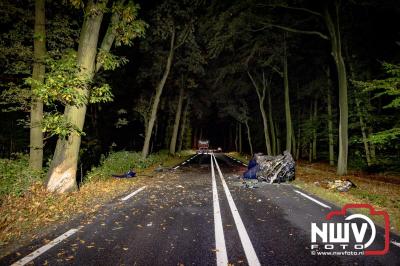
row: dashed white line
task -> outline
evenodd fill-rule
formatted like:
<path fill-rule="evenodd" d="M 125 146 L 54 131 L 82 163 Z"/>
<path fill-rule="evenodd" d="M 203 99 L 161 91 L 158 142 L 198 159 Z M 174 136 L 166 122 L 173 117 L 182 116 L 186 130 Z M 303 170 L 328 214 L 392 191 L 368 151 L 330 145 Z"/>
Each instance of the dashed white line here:
<path fill-rule="evenodd" d="M 389 241 L 394 245 L 400 248 L 400 242 L 397 242 L 393 240 Z"/>
<path fill-rule="evenodd" d="M 310 196 L 308 196 L 308 195 L 301 192 L 297 190 L 293 190 L 297 193 L 310 200 L 316 203 L 325 208 L 331 209 L 331 207 L 315 199 Z"/>
<path fill-rule="evenodd" d="M 82 227 L 78 227 L 80 228 L 71 229 L 53 240 L 49 242 L 49 243 L 34 251 L 28 255 L 14 263 L 10 266 L 21 266 L 26 264 L 30 262 L 39 256 L 58 244 L 69 237 L 76 233 Z"/>
<path fill-rule="evenodd" d="M 228 261 L 226 248 L 224 235 L 221 215 L 218 194 L 217 187 L 215 178 L 215 174 L 212 155 L 211 158 L 211 165 L 212 183 L 213 199 L 214 221 L 215 236 L 216 248 L 216 253 L 217 265 L 221 265 L 225 266 L 228 265 Z"/>
<path fill-rule="evenodd" d="M 140 188 L 133 192 L 121 199 L 122 201 L 126 201 L 127 200 L 138 193 L 146 188 L 146 186 L 144 186 Z"/>
<path fill-rule="evenodd" d="M 257 265 L 261 265 L 255 251 L 241 218 L 231 194 L 220 169 L 216 159 L 212 153 L 212 158 L 214 158 L 217 169 L 226 195 L 231 212 L 242 244 L 249 266 Z"/>

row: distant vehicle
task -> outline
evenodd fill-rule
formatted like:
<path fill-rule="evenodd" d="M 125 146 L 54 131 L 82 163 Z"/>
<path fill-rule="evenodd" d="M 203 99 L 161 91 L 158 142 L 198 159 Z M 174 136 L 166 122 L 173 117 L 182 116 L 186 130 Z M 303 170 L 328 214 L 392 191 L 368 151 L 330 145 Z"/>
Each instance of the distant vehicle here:
<path fill-rule="evenodd" d="M 197 153 L 200 154 L 208 154 L 209 152 L 209 141 L 207 140 L 199 140 L 198 143 L 198 148 Z"/>
<path fill-rule="evenodd" d="M 216 151 L 217 153 L 221 153 L 222 152 L 222 148 L 220 147 L 218 147 Z"/>

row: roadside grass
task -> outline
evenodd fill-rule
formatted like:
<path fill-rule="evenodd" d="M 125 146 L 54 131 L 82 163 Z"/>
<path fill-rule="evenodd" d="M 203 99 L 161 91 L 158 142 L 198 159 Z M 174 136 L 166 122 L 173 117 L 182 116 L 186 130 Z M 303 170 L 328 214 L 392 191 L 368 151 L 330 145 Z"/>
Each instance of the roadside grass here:
<path fill-rule="evenodd" d="M 128 161 L 133 158 L 138 158 L 137 153 L 124 151 L 115 153 L 110 155 L 110 159 L 105 158 L 100 166 L 95 168 L 89 173 L 92 177 L 83 183 L 78 191 L 64 194 L 56 194 L 47 192 L 44 187 L 41 180 L 35 180 L 24 192 L 3 194 L 0 196 L 1 200 L 0 211 L 0 257 L 6 255 L 6 245 L 19 242 L 21 238 L 25 238 L 34 239 L 42 233 L 45 228 L 62 223 L 80 215 L 91 215 L 97 211 L 103 204 L 110 201 L 114 198 L 127 192 L 137 185 L 138 182 L 146 181 L 156 174 L 155 170 L 161 164 L 163 168 L 167 169 L 179 163 L 193 154 L 190 150 L 179 153 L 174 156 L 170 156 L 166 152 L 162 152 L 149 156 L 148 160 Z M 126 179 L 124 178 L 112 178 L 111 173 L 121 174 L 129 170 L 134 165 L 139 177 Z M 118 169 L 122 171 L 116 172 L 112 172 Z"/>
<path fill-rule="evenodd" d="M 336 168 L 326 163 L 310 163 L 299 160 L 296 164 L 296 178 L 292 183 L 293 185 L 332 203 L 340 207 L 348 203 L 367 203 L 373 205 L 376 210 L 384 210 L 388 212 L 390 219 L 390 227 L 392 232 L 399 234 L 400 230 L 400 177 L 393 174 L 389 175 L 383 174 L 368 174 L 357 171 L 349 171 L 348 175 L 340 177 L 336 175 Z M 328 188 L 328 181 L 333 181 L 339 179 L 344 180 L 349 179 L 358 187 L 352 188 L 347 192 L 341 192 Z M 250 156 L 246 155 L 242 155 L 233 152 L 228 154 L 248 164 Z M 373 216 L 372 219 L 382 226 L 384 225 L 384 220 L 380 217 Z M 362 210 L 363 213 L 367 214 L 367 211 Z"/>

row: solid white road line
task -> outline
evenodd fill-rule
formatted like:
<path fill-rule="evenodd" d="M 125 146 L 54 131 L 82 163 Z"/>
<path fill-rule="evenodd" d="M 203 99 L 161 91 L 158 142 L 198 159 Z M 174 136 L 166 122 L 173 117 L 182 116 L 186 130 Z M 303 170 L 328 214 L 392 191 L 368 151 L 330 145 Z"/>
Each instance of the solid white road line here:
<path fill-rule="evenodd" d="M 331 207 L 313 198 L 312 197 L 305 194 L 297 190 L 293 190 L 297 193 L 310 200 L 316 203 L 325 208 L 331 209 Z"/>
<path fill-rule="evenodd" d="M 126 201 L 127 200 L 138 193 L 146 188 L 146 186 L 144 186 L 140 188 L 133 192 L 121 199 L 122 201 Z"/>
<path fill-rule="evenodd" d="M 217 265 L 221 265 L 225 266 L 228 265 L 228 261 L 226 248 L 224 235 L 221 215 L 219 201 L 217 188 L 214 169 L 213 160 L 212 155 L 211 158 L 211 167 L 212 181 L 213 201 L 214 219 L 215 235 L 216 249 L 216 253 Z"/>
<path fill-rule="evenodd" d="M 21 266 L 26 264 L 30 262 L 53 247 L 77 232 L 81 227 L 73 229 L 72 229 L 61 235 L 50 242 L 49 243 L 34 251 L 28 255 L 14 263 L 10 266 Z"/>
<path fill-rule="evenodd" d="M 211 156 L 214 158 L 217 169 L 226 195 L 231 212 L 234 219 L 235 224 L 238 231 L 239 235 L 248 263 L 250 266 L 257 265 L 261 265 L 255 251 L 241 218 L 231 194 L 220 169 L 216 159 L 214 155 Z"/>

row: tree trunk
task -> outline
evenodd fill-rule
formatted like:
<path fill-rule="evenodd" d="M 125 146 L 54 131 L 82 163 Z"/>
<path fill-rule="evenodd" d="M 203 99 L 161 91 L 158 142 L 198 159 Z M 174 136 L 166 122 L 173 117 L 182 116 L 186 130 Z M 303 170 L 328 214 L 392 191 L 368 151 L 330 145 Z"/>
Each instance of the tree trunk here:
<path fill-rule="evenodd" d="M 247 130 L 248 141 L 250 150 L 250 154 L 252 157 L 253 153 L 253 149 L 251 137 L 251 133 L 249 125 L 248 120 L 246 120 L 245 123 Z"/>
<path fill-rule="evenodd" d="M 46 186 L 49 191 L 62 193 L 77 189 L 76 174 L 80 145 L 81 141 L 81 137 L 77 132 L 73 132 L 65 139 L 59 138 L 58 140 L 49 172 Z M 80 35 L 77 59 L 77 63 L 80 70 L 78 74 L 78 78 L 88 80 L 93 78 L 95 67 L 95 62 L 99 32 L 103 16 L 103 12 L 97 5 L 90 1 L 86 8 L 86 12 L 92 14 L 85 17 Z M 64 113 L 66 120 L 71 123 L 79 130 L 83 130 L 84 123 L 87 105 L 83 104 L 82 106 L 66 106 Z M 80 88 L 79 93 L 88 98 L 89 96 L 89 90 L 86 88 Z"/>
<path fill-rule="evenodd" d="M 374 143 L 371 142 L 370 145 L 370 154 L 372 162 L 373 165 L 376 161 L 376 151 Z M 368 136 L 372 135 L 373 131 L 372 132 L 372 127 L 368 127 Z"/>
<path fill-rule="evenodd" d="M 238 151 L 238 124 L 236 121 L 235 126 L 235 151 Z"/>
<path fill-rule="evenodd" d="M 44 60 L 46 53 L 46 44 L 45 21 L 45 0 L 35 0 L 35 14 L 34 37 L 34 60 L 32 77 L 37 83 L 42 84 L 44 80 L 45 70 Z M 41 170 L 43 161 L 43 135 L 42 131 L 43 107 L 43 102 L 32 94 L 32 101 L 30 115 L 30 150 L 29 167 L 35 170 Z M 38 86 L 36 84 L 32 86 Z"/>
<path fill-rule="evenodd" d="M 314 109 L 313 122 L 314 126 L 313 129 L 313 160 L 316 160 L 317 158 L 317 111 L 318 101 L 317 96 L 314 101 Z"/>
<path fill-rule="evenodd" d="M 182 149 L 183 144 L 183 140 L 185 135 L 186 126 L 187 122 L 187 118 L 189 109 L 190 99 L 188 96 L 187 98 L 183 114 L 182 119 L 180 134 L 179 139 L 178 147 L 178 151 L 179 153 Z"/>
<path fill-rule="evenodd" d="M 331 83 L 330 70 L 328 67 L 327 72 L 327 80 L 328 82 L 327 87 L 328 85 L 327 94 L 327 102 L 328 122 L 328 133 L 329 151 L 329 161 L 331 166 L 334 166 L 334 146 L 333 129 L 333 125 L 332 106 L 331 85 Z"/>
<path fill-rule="evenodd" d="M 342 53 L 342 49 L 340 32 L 339 25 L 339 6 L 336 0 L 335 5 L 335 22 L 333 21 L 330 13 L 329 12 L 328 6 L 325 7 L 324 12 L 324 17 L 327 28 L 329 32 L 331 42 L 332 50 L 332 54 L 337 70 L 338 75 L 339 97 L 339 111 L 340 115 L 339 124 L 339 149 L 337 171 L 337 175 L 345 175 L 347 172 L 348 146 L 348 107 L 347 84 L 347 78 L 346 69 L 343 58 Z"/>
<path fill-rule="evenodd" d="M 313 151 L 312 146 L 312 142 L 310 139 L 309 144 L 309 152 L 308 154 L 309 158 L 309 162 L 312 162 L 313 155 L 312 153 Z M 313 104 L 311 101 L 310 106 L 310 118 L 309 118 L 311 126 L 313 126 Z"/>
<path fill-rule="evenodd" d="M 148 124 L 148 128 L 146 130 L 145 139 L 142 151 L 142 157 L 145 158 L 148 156 L 149 150 L 150 139 L 151 139 L 154 123 L 156 119 L 158 107 L 163 89 L 169 74 L 171 67 L 174 55 L 175 32 L 173 29 L 170 42 L 170 50 L 168 56 L 166 66 L 163 75 L 162 79 L 161 79 L 156 88 L 156 92 L 152 106 L 150 117 Z"/>
<path fill-rule="evenodd" d="M 277 154 L 281 154 L 281 141 L 280 141 L 281 139 L 279 126 L 278 122 L 275 122 L 276 136 L 276 144 Z"/>
<path fill-rule="evenodd" d="M 238 130 L 239 128 L 239 153 L 242 153 L 243 149 L 242 151 L 242 124 L 240 121 L 238 126 L 239 126 Z"/>
<path fill-rule="evenodd" d="M 179 127 L 180 123 L 182 108 L 184 95 L 184 91 L 183 84 L 180 85 L 182 85 L 180 89 L 178 104 L 176 113 L 175 118 L 172 136 L 171 138 L 169 151 L 171 155 L 172 154 L 175 154 L 176 149 L 176 145 Z"/>
<path fill-rule="evenodd" d="M 271 134 L 272 154 L 275 155 L 277 154 L 276 141 L 276 135 L 275 131 L 274 122 L 272 114 L 272 105 L 270 89 L 271 88 L 267 88 L 268 106 L 269 118 L 270 130 Z"/>
<path fill-rule="evenodd" d="M 251 72 L 247 72 L 251 80 L 254 87 L 255 87 L 259 102 L 259 106 L 263 121 L 264 133 L 265 140 L 267 151 L 267 155 L 272 155 L 272 152 L 270 140 L 268 125 L 267 117 L 264 106 L 264 103 L 266 91 L 266 86 L 267 88 L 265 77 L 263 72 L 263 81 L 262 92 L 261 90 L 254 79 L 250 73 Z"/>
<path fill-rule="evenodd" d="M 370 149 L 368 141 L 367 132 L 366 133 L 367 128 L 365 123 L 363 117 L 361 110 L 360 104 L 360 100 L 356 94 L 355 96 L 355 100 L 357 113 L 359 118 L 360 125 L 362 136 L 365 152 L 366 157 L 367 165 L 370 166 L 372 165 L 370 151 Z"/>
<path fill-rule="evenodd" d="M 283 68 L 284 90 L 285 106 L 286 128 L 286 150 L 290 152 L 291 152 L 292 146 L 292 138 L 293 134 L 291 117 L 290 104 L 288 74 L 287 60 L 286 45 L 286 33 L 284 33 L 284 47 L 283 64 Z"/>

